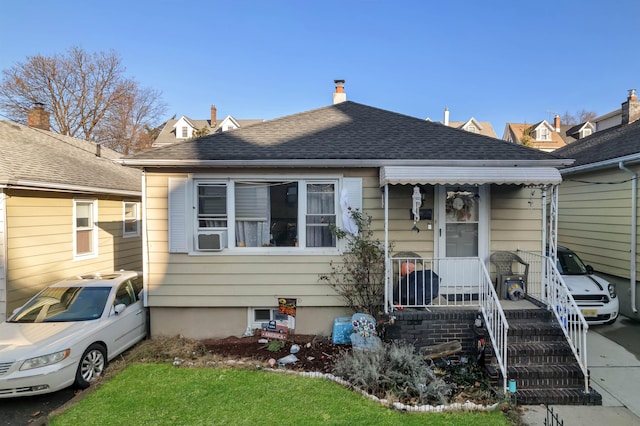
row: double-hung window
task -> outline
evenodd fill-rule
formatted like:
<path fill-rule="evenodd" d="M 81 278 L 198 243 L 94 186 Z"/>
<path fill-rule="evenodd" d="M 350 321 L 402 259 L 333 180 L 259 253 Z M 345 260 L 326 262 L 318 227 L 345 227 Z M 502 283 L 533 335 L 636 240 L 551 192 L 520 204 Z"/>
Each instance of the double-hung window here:
<path fill-rule="evenodd" d="M 74 200 L 74 253 L 76 257 L 89 257 L 97 254 L 97 229 L 96 225 L 97 207 L 97 202 L 93 200 Z"/>
<path fill-rule="evenodd" d="M 247 248 L 258 248 L 267 250 L 318 248 L 336 248 L 338 243 L 330 227 L 340 225 L 340 187 L 352 186 L 356 188 L 352 206 L 359 210 L 361 203 L 361 179 L 289 179 L 285 180 L 249 179 L 238 178 L 221 180 L 199 178 L 191 180 L 184 179 L 183 184 L 172 183 L 170 193 L 170 248 L 171 252 L 200 251 L 219 251 L 229 248 L 240 250 Z M 193 211 L 193 244 L 189 243 L 189 221 L 181 220 L 187 217 Z M 186 197 L 189 193 L 193 194 L 193 202 L 179 201 L 180 197 Z M 189 187 L 192 182 L 194 191 L 182 191 L 179 186 Z"/>
<path fill-rule="evenodd" d="M 127 238 L 130 237 L 136 237 L 140 235 L 139 207 L 139 203 L 135 202 L 126 202 L 126 200 L 123 204 L 123 237 Z"/>

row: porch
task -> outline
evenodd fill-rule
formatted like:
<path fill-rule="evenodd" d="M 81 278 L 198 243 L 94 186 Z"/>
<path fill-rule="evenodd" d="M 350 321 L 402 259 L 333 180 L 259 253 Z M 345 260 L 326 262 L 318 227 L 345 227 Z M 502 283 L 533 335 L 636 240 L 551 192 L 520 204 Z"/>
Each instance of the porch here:
<path fill-rule="evenodd" d="M 600 396 L 590 388 L 586 344 L 588 326 L 552 260 L 548 257 L 536 253 L 517 251 L 528 266 L 523 299 L 508 300 L 507 294 L 498 296 L 487 265 L 479 258 L 460 258 L 430 259 L 400 254 L 388 259 L 388 278 L 385 297 L 385 308 L 391 322 L 409 330 L 402 331 L 397 327 L 390 336 L 413 341 L 417 347 L 442 343 L 446 340 L 459 340 L 462 344 L 463 352 L 473 354 L 477 347 L 480 334 L 486 339 L 488 360 L 492 365 L 487 367 L 490 377 L 507 393 L 509 381 L 520 384 L 519 395 L 533 395 L 538 382 L 544 381 L 546 391 L 555 383 L 563 389 L 557 393 L 563 397 L 574 392 L 584 404 L 597 404 Z M 556 376 L 565 374 L 567 378 L 543 378 L 545 370 L 554 370 Z M 515 274 L 525 274 L 524 265 L 521 270 L 514 270 Z M 480 331 L 474 324 L 478 318 L 481 322 Z M 524 353 L 536 358 L 522 359 Z M 523 363 L 527 365 L 526 370 L 519 366 Z M 540 363 L 535 369 L 532 362 Z"/>

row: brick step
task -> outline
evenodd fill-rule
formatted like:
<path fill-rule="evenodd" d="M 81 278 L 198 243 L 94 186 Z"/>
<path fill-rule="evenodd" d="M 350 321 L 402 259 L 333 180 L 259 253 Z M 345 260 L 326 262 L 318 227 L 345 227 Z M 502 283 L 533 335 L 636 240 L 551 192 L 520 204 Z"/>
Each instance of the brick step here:
<path fill-rule="evenodd" d="M 559 324 L 549 321 L 536 321 L 519 319 L 517 320 L 509 320 L 508 340 L 509 344 L 514 343 L 560 341 L 566 341 L 564 334 Z"/>
<path fill-rule="evenodd" d="M 563 364 L 572 364 L 577 362 L 569 344 L 565 341 L 540 341 L 538 342 L 533 342 L 513 343 L 508 345 L 507 352 L 508 362 L 512 365 L 519 365 L 524 366 L 534 364 L 558 365 Z"/>
<path fill-rule="evenodd" d="M 507 367 L 507 377 L 516 381 L 517 388 L 525 389 L 546 388 L 583 388 L 585 382 L 583 372 L 576 363 L 556 365 L 540 364 L 522 366 L 520 365 L 512 365 Z"/>
<path fill-rule="evenodd" d="M 516 381 L 517 388 L 522 389 L 531 389 L 542 388 L 551 390 L 564 388 L 573 389 L 577 388 L 580 389 L 584 387 L 584 376 L 581 369 L 576 365 L 567 364 L 563 365 L 551 365 L 537 364 L 539 365 L 519 366 L 515 366 L 507 367 L 507 377 Z M 497 365 L 493 364 L 489 364 L 485 366 L 485 371 L 487 378 L 493 387 L 502 387 L 502 375 Z"/>
<path fill-rule="evenodd" d="M 546 388 L 538 389 L 517 389 L 515 396 L 515 403 L 522 405 L 537 405 L 541 404 L 550 405 L 602 405 L 602 395 L 590 387 L 589 393 L 584 392 L 584 386 L 579 389 L 550 389 Z"/>
<path fill-rule="evenodd" d="M 552 316 L 552 312 L 545 309 L 541 309 L 531 309 L 509 310 L 504 311 L 506 319 L 510 322 L 513 320 L 539 320 L 547 322 L 551 320 Z"/>

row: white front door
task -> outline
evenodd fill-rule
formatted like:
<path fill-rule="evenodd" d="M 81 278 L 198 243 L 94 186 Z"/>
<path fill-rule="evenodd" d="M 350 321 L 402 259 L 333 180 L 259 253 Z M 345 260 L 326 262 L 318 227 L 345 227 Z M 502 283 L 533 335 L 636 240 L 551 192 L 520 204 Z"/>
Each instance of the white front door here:
<path fill-rule="evenodd" d="M 473 186 L 444 186 L 440 185 L 437 192 L 437 235 L 436 258 L 446 260 L 440 264 L 440 273 L 442 287 L 477 285 L 477 262 L 468 261 L 464 258 L 474 258 L 487 259 L 489 247 L 489 191 L 487 185 Z"/>

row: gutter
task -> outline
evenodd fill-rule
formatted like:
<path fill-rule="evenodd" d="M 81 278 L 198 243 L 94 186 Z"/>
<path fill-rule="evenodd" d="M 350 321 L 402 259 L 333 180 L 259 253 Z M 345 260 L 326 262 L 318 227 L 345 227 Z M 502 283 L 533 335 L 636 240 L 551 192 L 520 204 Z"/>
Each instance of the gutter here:
<path fill-rule="evenodd" d="M 143 192 L 139 191 L 125 190 L 91 187 L 87 186 L 55 184 L 33 181 L 28 181 L 5 182 L 0 184 L 0 188 L 29 190 L 36 191 L 60 192 L 79 193 L 98 194 L 120 195 L 136 197 L 141 197 Z"/>
<path fill-rule="evenodd" d="M 585 172 L 597 169 L 609 167 L 615 167 L 622 163 L 626 163 L 627 165 L 636 163 L 640 161 L 640 152 L 635 154 L 629 155 L 615 158 L 594 163 L 591 163 L 579 166 L 562 169 L 560 169 L 561 176 L 567 175 L 575 173 Z"/>
<path fill-rule="evenodd" d="M 619 169 L 632 175 L 633 176 L 632 180 L 631 209 L 631 231 L 630 236 L 631 240 L 630 245 L 630 290 L 631 308 L 634 314 L 638 312 L 636 305 L 636 259 L 637 251 L 636 247 L 637 219 L 637 184 L 638 174 L 625 167 L 624 162 L 620 161 L 618 164 Z"/>
<path fill-rule="evenodd" d="M 118 159 L 113 161 L 125 166 L 158 168 L 167 167 L 245 167 L 290 167 L 320 168 L 343 167 L 358 167 L 363 168 L 389 166 L 449 166 L 482 167 L 490 166 L 503 167 L 559 167 L 573 165 L 574 159 L 532 160 L 444 160 L 380 159 L 335 159 L 331 158 L 321 159 L 307 159 L 249 160 L 201 160 L 187 159 L 183 160 L 169 159 L 132 159 Z"/>

